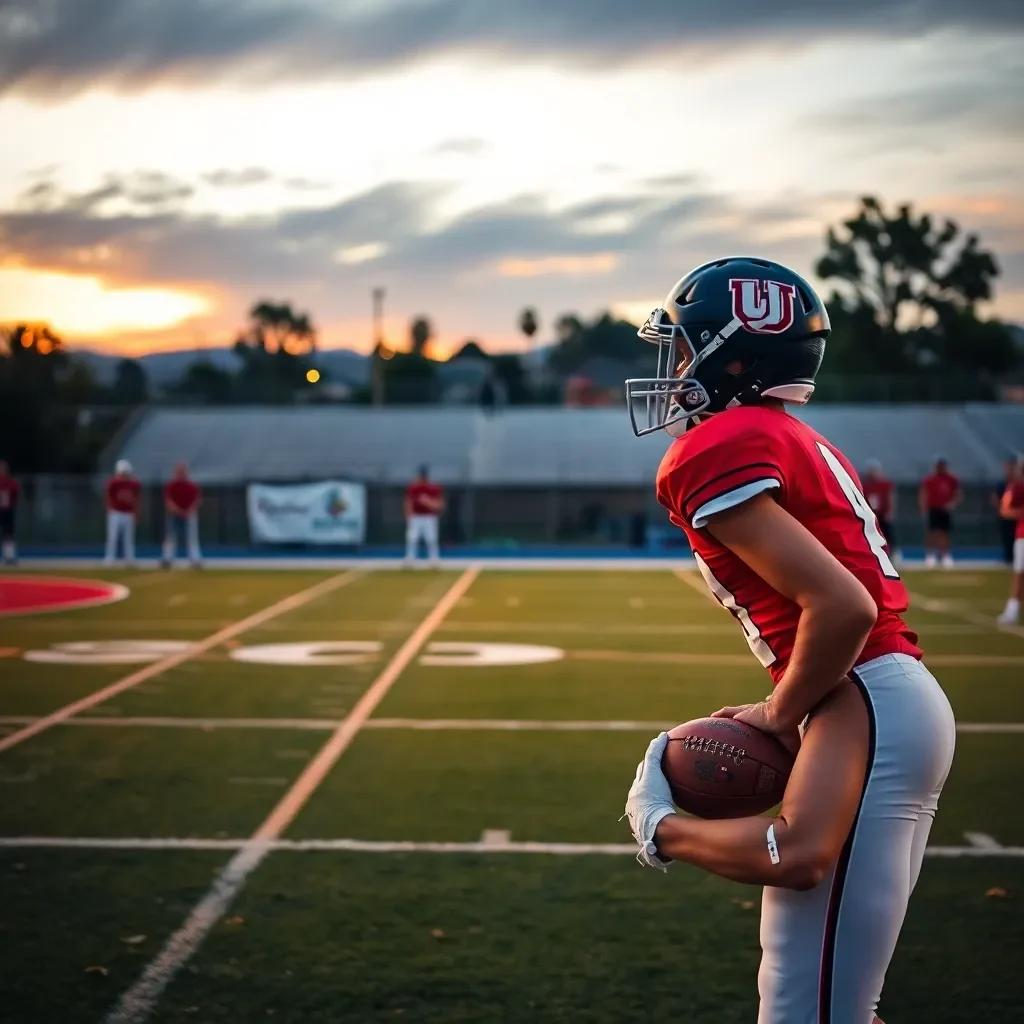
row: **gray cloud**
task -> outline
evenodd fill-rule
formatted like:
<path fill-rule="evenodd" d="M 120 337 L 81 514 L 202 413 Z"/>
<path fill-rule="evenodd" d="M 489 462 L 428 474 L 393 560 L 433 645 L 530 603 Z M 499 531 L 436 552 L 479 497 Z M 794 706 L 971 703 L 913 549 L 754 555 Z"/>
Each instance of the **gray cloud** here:
<path fill-rule="evenodd" d="M 1004 54 L 1001 62 L 944 68 L 944 79 L 894 93 L 863 93 L 830 105 L 801 119 L 797 126 L 804 130 L 825 131 L 860 141 L 864 149 L 876 150 L 880 147 L 923 148 L 943 154 L 971 137 L 1001 138 L 1006 143 L 1019 142 L 1024 121 L 1024 55 Z"/>
<path fill-rule="evenodd" d="M 1014 0 L 862 0 L 857 4 L 824 4 L 817 0 L 733 0 L 728 4 L 709 4 L 701 0 L 561 0 L 519 0 L 514 4 L 482 0 L 381 0 L 372 6 L 363 0 L 219 0 L 6 0 L 0 7 L 0 89 L 47 94 L 77 91 L 102 80 L 134 89 L 158 80 L 206 81 L 242 75 L 256 82 L 355 75 L 448 52 L 502 54 L 521 59 L 548 58 L 605 66 L 684 47 L 720 47 L 728 53 L 743 45 L 802 41 L 852 32 L 875 36 L 915 35 L 940 28 L 1018 33 L 1024 28 L 1024 5 Z"/>
<path fill-rule="evenodd" d="M 431 155 L 447 155 L 476 156 L 490 149 L 490 144 L 481 138 L 468 137 L 464 138 L 456 138 L 445 140 L 430 149 Z"/>
<path fill-rule="evenodd" d="M 516 310 L 528 303 L 539 306 L 547 324 L 568 308 L 588 315 L 621 300 L 656 299 L 687 269 L 710 258 L 745 251 L 784 261 L 807 273 L 822 249 L 825 205 L 834 208 L 835 195 L 791 195 L 751 207 L 692 183 L 653 194 L 646 188 L 554 210 L 538 196 L 524 196 L 472 210 L 437 227 L 437 205 L 449 195 L 443 186 L 393 182 L 339 202 L 244 220 L 227 220 L 145 205 L 121 216 L 104 215 L 94 195 L 107 186 L 72 196 L 55 189 L 35 206 L 0 212 L 0 262 L 11 256 L 24 266 L 66 270 L 101 269 L 109 284 L 161 286 L 213 286 L 224 296 L 223 315 L 230 317 L 261 293 L 285 295 L 313 310 L 324 325 L 364 315 L 370 287 L 387 286 L 389 308 L 405 315 L 427 309 L 445 332 L 455 329 L 487 338 L 489 333 L 513 334 Z M 996 245 L 1004 270 L 1004 290 L 1024 289 L 1024 265 L 1016 256 L 1020 244 L 963 216 L 964 228 L 981 227 L 983 241 Z M 341 263 L 339 253 L 373 244 L 383 247 L 380 257 L 363 263 Z M 506 261 L 540 262 L 534 276 L 508 276 L 501 271 Z M 553 257 L 584 264 L 578 273 L 549 273 L 542 261 Z"/>
<path fill-rule="evenodd" d="M 250 167 L 241 169 L 220 169 L 202 174 L 202 180 L 215 187 L 224 188 L 233 188 L 246 187 L 267 182 L 273 177 L 269 169 L 258 167 Z"/>
<path fill-rule="evenodd" d="M 108 174 L 101 185 L 84 193 L 72 194 L 66 193 L 50 178 L 40 180 L 22 192 L 18 200 L 18 208 L 32 211 L 54 210 L 84 215 L 91 214 L 109 200 L 120 199 L 131 205 L 150 208 L 157 207 L 174 207 L 194 193 L 194 188 L 189 184 L 161 171 L 151 170 L 141 170 L 125 174 Z"/>

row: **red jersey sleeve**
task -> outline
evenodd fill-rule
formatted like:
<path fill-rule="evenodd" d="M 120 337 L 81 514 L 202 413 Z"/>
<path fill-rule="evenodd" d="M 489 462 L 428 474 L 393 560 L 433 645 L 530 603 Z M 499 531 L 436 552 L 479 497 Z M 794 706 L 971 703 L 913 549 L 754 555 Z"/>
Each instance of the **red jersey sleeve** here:
<path fill-rule="evenodd" d="M 749 500 L 761 492 L 785 487 L 781 441 L 764 430 L 764 425 L 741 415 L 721 418 L 713 418 L 677 440 L 666 454 L 658 473 L 657 497 L 677 525 L 688 524 L 696 530 L 704 527 L 711 516 Z"/>

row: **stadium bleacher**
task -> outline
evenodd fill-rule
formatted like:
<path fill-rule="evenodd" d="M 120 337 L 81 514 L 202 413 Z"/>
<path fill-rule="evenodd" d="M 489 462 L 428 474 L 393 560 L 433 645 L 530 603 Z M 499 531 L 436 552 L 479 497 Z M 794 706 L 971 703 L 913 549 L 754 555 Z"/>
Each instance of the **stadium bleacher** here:
<path fill-rule="evenodd" d="M 512 408 L 491 416 L 472 408 L 373 408 L 343 406 L 323 408 L 152 409 L 108 458 L 127 457 L 144 483 L 166 481 L 176 461 L 188 462 L 196 479 L 203 483 L 240 484 L 249 481 L 297 480 L 339 476 L 383 484 L 407 481 L 424 462 L 440 482 L 492 486 L 640 486 L 650 483 L 668 440 L 663 434 L 635 439 L 622 409 Z M 1024 406 L 810 405 L 796 412 L 846 452 L 857 466 L 877 457 L 897 484 L 918 482 L 938 453 L 946 457 L 965 484 L 985 484 L 998 478 L 1004 459 L 1024 449 Z"/>

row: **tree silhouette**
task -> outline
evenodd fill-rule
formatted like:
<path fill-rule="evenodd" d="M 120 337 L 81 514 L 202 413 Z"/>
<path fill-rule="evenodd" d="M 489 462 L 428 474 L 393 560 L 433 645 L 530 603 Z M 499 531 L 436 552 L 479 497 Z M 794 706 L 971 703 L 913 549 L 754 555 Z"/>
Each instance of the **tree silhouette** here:
<path fill-rule="evenodd" d="M 827 250 L 816 266 L 818 277 L 843 282 L 859 303 L 871 307 L 880 326 L 887 331 L 922 325 L 928 314 L 948 309 L 972 313 L 977 302 L 992 298 L 994 281 L 999 271 L 993 254 L 979 248 L 978 236 L 971 234 L 957 247 L 961 231 L 955 222 L 946 219 L 940 228 L 927 213 L 916 218 L 910 204 L 903 204 L 890 216 L 875 197 L 864 197 L 855 216 L 845 221 L 840 232 L 830 228 L 826 236 Z"/>
<path fill-rule="evenodd" d="M 535 309 L 528 307 L 522 310 L 519 317 L 518 324 L 520 330 L 526 338 L 528 347 L 532 346 L 533 339 L 539 329 L 539 324 Z"/>
<path fill-rule="evenodd" d="M 281 351 L 297 356 L 314 352 L 316 347 L 316 333 L 309 312 L 295 312 L 289 302 L 276 303 L 269 300 L 261 300 L 254 304 L 249 313 L 250 324 L 248 338 L 253 344 L 270 352 Z"/>
<path fill-rule="evenodd" d="M 114 382 L 111 391 L 111 401 L 116 405 L 134 407 L 143 404 L 147 401 L 149 389 L 147 376 L 142 364 L 135 360 L 129 359 L 120 359 L 116 366 Z"/>
<path fill-rule="evenodd" d="M 46 324 L 18 324 L 0 327 L 0 435 L 4 457 L 19 472 L 90 471 L 104 439 L 79 420 L 79 404 L 93 399 L 96 389 L 88 369 L 69 360 L 60 338 Z"/>
<path fill-rule="evenodd" d="M 423 316 L 418 316 L 412 322 L 410 328 L 411 350 L 415 355 L 424 356 L 428 344 L 433 335 L 432 326 L 427 318 Z"/>
<path fill-rule="evenodd" d="M 993 254 L 981 248 L 977 235 L 962 237 L 957 223 L 947 219 L 939 226 L 929 214 L 915 215 L 910 204 L 903 204 L 891 215 L 875 197 L 864 197 L 854 217 L 826 233 L 826 252 L 816 265 L 816 275 L 839 285 L 828 303 L 834 331 L 829 343 L 829 370 L 904 374 L 960 368 L 993 373 L 1007 369 L 1013 360 L 1012 338 L 1002 325 L 977 319 L 976 304 L 992 298 L 998 267 Z"/>
<path fill-rule="evenodd" d="M 309 357 L 316 349 L 316 331 L 309 312 L 295 312 L 289 302 L 276 303 L 268 300 L 260 300 L 250 309 L 248 326 L 235 342 L 234 351 L 243 365 L 235 381 L 237 396 L 241 401 L 265 403 L 290 403 L 304 386 L 306 374 L 311 365 Z"/>
<path fill-rule="evenodd" d="M 221 369 L 208 360 L 201 360 L 189 365 L 181 378 L 171 389 L 173 393 L 184 398 L 193 398 L 205 404 L 227 404 L 234 399 L 234 382 L 231 374 Z"/>

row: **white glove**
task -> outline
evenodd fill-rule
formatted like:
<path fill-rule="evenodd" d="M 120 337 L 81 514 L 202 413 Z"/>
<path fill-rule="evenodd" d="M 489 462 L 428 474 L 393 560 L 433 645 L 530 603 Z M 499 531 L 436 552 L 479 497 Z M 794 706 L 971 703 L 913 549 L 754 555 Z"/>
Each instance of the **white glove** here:
<path fill-rule="evenodd" d="M 661 769 L 661 760 L 668 741 L 668 732 L 662 732 L 650 742 L 643 760 L 638 765 L 635 779 L 629 790 L 625 810 L 633 836 L 641 849 L 636 859 L 642 865 L 667 870 L 668 862 L 658 856 L 653 838 L 657 826 L 664 817 L 675 813 L 668 782 Z"/>

